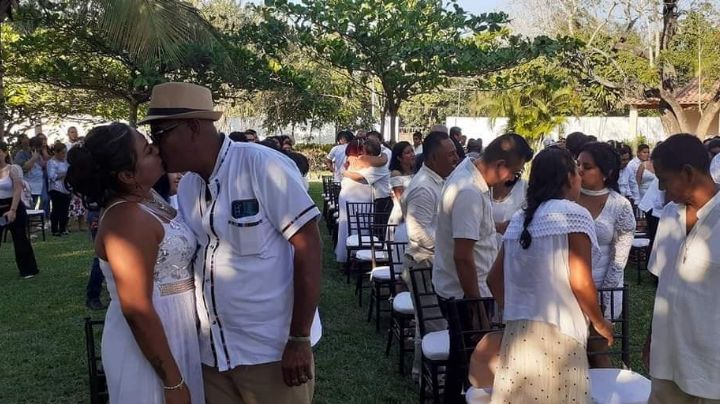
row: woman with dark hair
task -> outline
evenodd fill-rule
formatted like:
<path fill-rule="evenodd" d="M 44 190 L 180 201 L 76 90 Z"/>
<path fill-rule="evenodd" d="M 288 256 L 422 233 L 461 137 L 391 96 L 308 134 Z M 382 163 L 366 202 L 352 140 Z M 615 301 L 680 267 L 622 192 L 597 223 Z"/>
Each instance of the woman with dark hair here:
<path fill-rule="evenodd" d="M 199 346 L 195 321 L 195 304 L 192 265 L 196 242 L 192 232 L 167 202 L 151 188 L 165 172 L 156 147 L 148 143 L 143 135 L 125 124 L 115 123 L 92 128 L 83 144 L 74 146 L 69 155 L 70 166 L 66 182 L 85 204 L 96 203 L 102 210 L 95 244 L 95 248 L 111 299 L 106 315 L 102 343 L 102 357 L 111 403 L 204 403 L 204 397 Z"/>
<path fill-rule="evenodd" d="M 23 177 L 22 170 L 19 166 L 11 164 L 9 149 L 7 144 L 0 140 L 0 229 L 9 228 L 12 237 L 16 263 L 21 277 L 28 279 L 34 277 L 38 271 L 33 249 L 26 232 L 28 218 L 25 206 L 21 199 Z"/>
<path fill-rule="evenodd" d="M 592 275 L 596 288 L 607 288 L 622 287 L 624 280 L 624 271 L 632 245 L 636 224 L 632 207 L 629 201 L 619 193 L 618 183 L 621 161 L 618 153 L 611 145 L 604 143 L 592 142 L 584 145 L 578 158 L 579 172 L 582 182 L 581 194 L 577 203 L 587 209 L 593 218 L 600 254 L 593 261 Z M 596 367 L 612 367 L 608 355 L 599 355 L 590 358 L 591 366 Z M 614 298 L 614 313 L 617 318 L 621 314 L 622 296 L 618 293 Z M 604 344 L 603 340 L 593 339 L 588 344 L 590 352 L 600 350 Z M 606 315 L 610 315 L 610 297 L 608 292 L 603 298 L 606 302 Z"/>
<path fill-rule="evenodd" d="M 540 152 L 533 161 L 527 193 L 527 207 L 513 216 L 504 236 L 503 245 L 488 278 L 488 284 L 494 297 L 504 309 L 505 330 L 500 349 L 499 364 L 493 387 L 492 403 L 518 402 L 589 403 L 588 365 L 585 347 L 588 335 L 588 319 L 598 331 L 612 343 L 612 324 L 604 319 L 597 301 L 596 289 L 592 281 L 591 263 L 592 251 L 597 251 L 594 224 L 587 210 L 573 202 L 579 196 L 581 179 L 572 155 L 566 150 L 555 147 L 549 147 Z"/>
<path fill-rule="evenodd" d="M 391 174 L 390 181 L 390 185 L 392 189 L 393 207 L 388 220 L 388 224 L 400 224 L 402 220 L 402 215 L 400 199 L 406 187 L 407 187 L 415 173 L 415 153 L 414 148 L 408 141 L 400 141 L 392 149 L 392 155 L 389 167 Z M 396 236 L 400 236 L 397 232 L 396 228 Z M 404 229 L 401 233 L 405 232 Z"/>
<path fill-rule="evenodd" d="M 50 216 L 51 224 L 51 231 L 53 236 L 68 235 L 67 226 L 69 219 L 69 211 L 71 200 L 71 196 L 70 192 L 65 185 L 65 178 L 68 171 L 68 163 L 66 160 L 66 154 L 67 148 L 65 144 L 58 142 L 53 145 L 53 157 L 47 163 L 47 171 L 49 183 L 49 194 L 52 204 Z"/>

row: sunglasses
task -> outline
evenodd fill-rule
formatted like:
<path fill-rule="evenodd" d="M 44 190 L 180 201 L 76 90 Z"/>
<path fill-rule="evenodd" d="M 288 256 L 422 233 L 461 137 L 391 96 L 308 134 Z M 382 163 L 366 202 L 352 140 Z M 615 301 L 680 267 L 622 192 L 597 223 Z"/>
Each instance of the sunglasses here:
<path fill-rule="evenodd" d="M 186 122 L 182 121 L 174 125 L 169 126 L 169 127 L 156 130 L 155 131 L 151 130 L 150 133 L 150 137 L 154 145 L 159 145 L 162 138 L 162 137 L 178 127 L 184 123 Z"/>

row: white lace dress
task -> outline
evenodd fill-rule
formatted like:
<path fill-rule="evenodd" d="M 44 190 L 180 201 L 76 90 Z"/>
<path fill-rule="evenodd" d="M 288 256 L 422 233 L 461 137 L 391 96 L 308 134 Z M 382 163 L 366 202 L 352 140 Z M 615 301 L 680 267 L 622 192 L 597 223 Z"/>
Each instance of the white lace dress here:
<path fill-rule="evenodd" d="M 159 249 L 154 272 L 153 305 L 162 323 L 169 346 L 191 394 L 191 404 L 204 404 L 204 395 L 200 354 L 196 325 L 194 286 L 192 270 L 192 260 L 197 246 L 192 230 L 177 216 L 167 224 L 161 220 L 165 233 Z M 133 403 L 154 404 L 164 404 L 163 384 L 146 358 L 141 351 L 121 310 L 116 285 L 108 262 L 100 259 L 100 267 L 105 277 L 111 300 L 106 315 L 102 339 L 102 361 L 107 380 L 111 404 Z M 141 205 L 149 214 L 156 216 L 147 208 Z"/>
<path fill-rule="evenodd" d="M 598 244 L 600 251 L 599 258 L 593 261 L 592 275 L 596 288 L 622 287 L 624 280 L 624 271 L 632 244 L 636 223 L 631 204 L 628 200 L 615 191 L 611 191 L 601 213 L 594 219 Z M 622 300 L 620 293 L 615 293 L 614 312 L 616 317 L 621 314 Z M 604 298 L 606 305 L 609 301 L 609 293 Z M 610 314 L 610 308 L 606 307 L 606 315 Z"/>

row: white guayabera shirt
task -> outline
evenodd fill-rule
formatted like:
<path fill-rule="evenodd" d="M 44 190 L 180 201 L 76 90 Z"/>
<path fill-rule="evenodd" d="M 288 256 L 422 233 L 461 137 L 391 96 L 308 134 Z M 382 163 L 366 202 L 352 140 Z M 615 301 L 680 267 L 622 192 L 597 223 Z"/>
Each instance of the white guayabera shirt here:
<path fill-rule="evenodd" d="M 697 212 L 698 221 L 690 232 L 686 234 L 686 205 L 671 203 L 665 206 L 658 228 L 648 267 L 649 271 L 659 277 L 653 313 L 650 365 L 650 373 L 653 378 L 674 381 L 685 393 L 708 399 L 720 399 L 720 345 L 717 340 L 720 335 L 720 238 L 720 192 Z"/>
<path fill-rule="evenodd" d="M 179 184 L 178 201 L 181 214 L 198 239 L 198 249 L 194 263 L 197 312 L 200 324 L 199 334 L 202 362 L 223 371 L 239 366 L 280 361 L 288 338 L 293 305 L 294 250 L 288 240 L 304 225 L 319 216 L 319 211 L 306 191 L 302 178 L 292 160 L 271 149 L 251 143 L 236 143 L 225 137 L 214 169 L 207 184 L 198 174 L 190 173 L 184 176 Z"/>

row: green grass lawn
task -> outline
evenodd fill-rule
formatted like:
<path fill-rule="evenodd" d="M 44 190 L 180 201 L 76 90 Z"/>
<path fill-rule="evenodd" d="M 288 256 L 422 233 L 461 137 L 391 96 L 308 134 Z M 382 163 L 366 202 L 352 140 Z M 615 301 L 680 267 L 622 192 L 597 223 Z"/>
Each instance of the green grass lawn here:
<path fill-rule="evenodd" d="M 84 403 L 89 401 L 83 326 L 84 316 L 102 318 L 103 314 L 87 310 L 84 305 L 85 287 L 92 256 L 92 248 L 87 233 L 77 233 L 61 238 L 49 237 L 47 241 L 34 241 L 34 246 L 41 274 L 29 280 L 20 279 L 14 261 L 11 243 L 2 243 L 0 249 L 0 403 Z M 415 387 L 408 377 L 398 375 L 394 350 L 389 359 L 384 356 L 385 332 L 376 333 L 373 325 L 366 322 L 367 305 L 359 309 L 352 285 L 346 284 L 336 265 L 329 237 L 321 226 L 324 242 L 324 272 L 320 307 L 324 331 L 323 339 L 316 348 L 316 366 L 317 372 L 316 403 L 408 403 L 417 401 Z M 635 286 L 635 270 L 630 267 L 625 275 L 630 282 L 632 319 L 631 325 L 633 354 L 631 368 L 644 373 L 639 352 L 645 337 L 654 295 L 654 285 L 646 274 L 641 286 Z M 311 194 L 316 201 L 320 199 L 321 183 L 311 183 Z"/>

